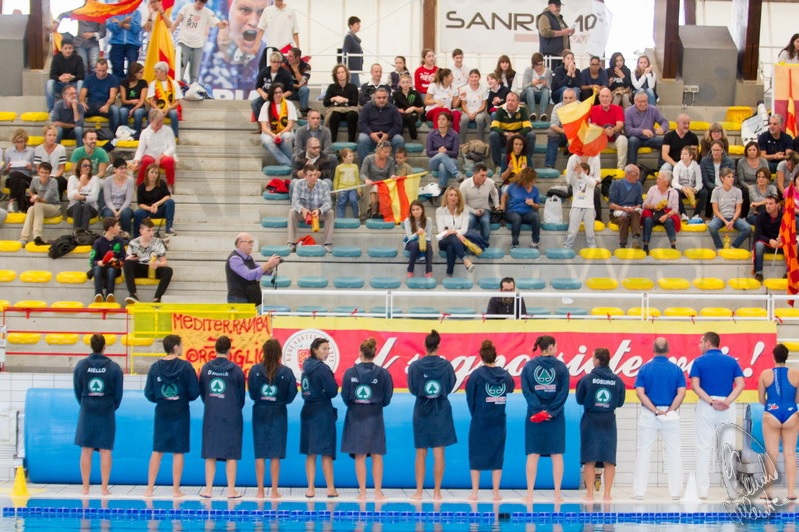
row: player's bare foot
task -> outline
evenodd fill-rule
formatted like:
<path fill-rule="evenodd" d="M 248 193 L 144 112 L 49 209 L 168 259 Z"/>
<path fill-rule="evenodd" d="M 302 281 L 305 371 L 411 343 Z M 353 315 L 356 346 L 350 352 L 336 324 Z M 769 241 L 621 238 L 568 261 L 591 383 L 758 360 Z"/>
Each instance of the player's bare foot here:
<path fill-rule="evenodd" d="M 241 493 L 237 491 L 234 490 L 230 491 L 229 489 L 227 497 L 229 499 L 238 499 L 242 497 Z"/>
<path fill-rule="evenodd" d="M 378 489 L 379 490 L 375 490 L 375 500 L 378 501 L 383 501 L 387 500 L 387 498 L 384 493 L 380 490 Z"/>
<path fill-rule="evenodd" d="M 493 500 L 496 501 L 502 501 L 502 498 L 499 492 L 494 492 L 493 495 Z"/>
<path fill-rule="evenodd" d="M 359 489 L 358 492 L 357 500 L 361 501 L 365 501 L 367 497 L 366 491 L 365 489 L 363 490 Z"/>
<path fill-rule="evenodd" d="M 586 501 L 593 501 L 594 499 L 594 494 L 592 493 L 586 493 L 586 494 L 583 499 Z"/>
<path fill-rule="evenodd" d="M 522 501 L 529 504 L 529 503 L 533 503 L 533 493 L 530 491 L 528 491 L 526 495 L 522 499 Z"/>
<path fill-rule="evenodd" d="M 438 501 L 443 500 L 443 497 L 440 490 L 434 490 L 433 496 L 433 500 Z"/>
<path fill-rule="evenodd" d="M 307 498 L 311 498 L 315 497 L 315 489 L 313 488 L 308 488 L 305 493 L 305 497 Z"/>
<path fill-rule="evenodd" d="M 553 499 L 555 503 L 562 503 L 564 500 L 561 494 L 559 493 L 555 493 L 554 495 L 554 499 Z"/>
<path fill-rule="evenodd" d="M 265 497 L 265 491 L 262 489 L 258 489 L 256 494 L 256 498 L 259 499 L 264 499 Z"/>
<path fill-rule="evenodd" d="M 106 487 L 102 488 L 101 489 L 101 495 L 104 496 L 110 496 L 111 494 L 110 490 Z"/>
<path fill-rule="evenodd" d="M 611 501 L 613 500 L 612 496 L 608 494 L 609 495 L 604 495 L 603 500 L 604 501 Z"/>
<path fill-rule="evenodd" d="M 151 498 L 153 495 L 153 488 L 149 487 L 148 487 L 145 492 L 144 491 L 143 497 L 147 498 Z"/>
<path fill-rule="evenodd" d="M 282 497 L 282 495 L 277 489 L 273 489 L 271 493 L 271 498 L 273 499 L 277 499 Z"/>
<path fill-rule="evenodd" d="M 408 498 L 412 499 L 410 500 L 415 500 L 419 501 L 422 500 L 423 495 L 422 491 L 418 490 Z"/>
<path fill-rule="evenodd" d="M 477 501 L 478 499 L 478 492 L 474 490 L 472 490 L 467 498 L 467 500 L 472 501 Z"/>
<path fill-rule="evenodd" d="M 173 498 L 181 498 L 185 496 L 185 493 L 179 490 L 173 490 Z"/>
<path fill-rule="evenodd" d="M 84 486 L 83 488 L 82 486 L 81 494 L 84 495 L 89 495 L 90 491 L 89 487 L 88 486 Z"/>

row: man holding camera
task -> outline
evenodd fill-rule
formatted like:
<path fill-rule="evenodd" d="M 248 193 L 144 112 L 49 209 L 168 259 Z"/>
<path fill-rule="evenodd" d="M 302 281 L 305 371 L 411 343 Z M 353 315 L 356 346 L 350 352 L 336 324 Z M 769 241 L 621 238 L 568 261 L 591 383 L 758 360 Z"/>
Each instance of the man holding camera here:
<path fill-rule="evenodd" d="M 258 265 L 251 255 L 254 243 L 253 237 L 247 233 L 239 233 L 234 241 L 235 249 L 227 259 L 225 269 L 228 293 L 227 298 L 227 303 L 252 303 L 260 306 L 262 302 L 260 280 L 264 274 L 272 274 L 281 261 L 279 255 L 273 255 L 265 263 Z"/>

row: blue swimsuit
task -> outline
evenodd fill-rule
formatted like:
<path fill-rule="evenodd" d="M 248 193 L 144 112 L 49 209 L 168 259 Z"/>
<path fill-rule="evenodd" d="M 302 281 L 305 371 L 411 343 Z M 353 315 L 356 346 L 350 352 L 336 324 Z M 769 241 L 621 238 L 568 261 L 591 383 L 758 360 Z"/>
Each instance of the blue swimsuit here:
<path fill-rule="evenodd" d="M 766 390 L 766 402 L 764 411 L 769 413 L 775 417 L 783 425 L 791 416 L 797 412 L 797 405 L 795 401 L 797 388 L 791 384 L 788 378 L 788 367 L 777 367 L 772 370 L 774 374 L 774 379 L 772 383 Z"/>

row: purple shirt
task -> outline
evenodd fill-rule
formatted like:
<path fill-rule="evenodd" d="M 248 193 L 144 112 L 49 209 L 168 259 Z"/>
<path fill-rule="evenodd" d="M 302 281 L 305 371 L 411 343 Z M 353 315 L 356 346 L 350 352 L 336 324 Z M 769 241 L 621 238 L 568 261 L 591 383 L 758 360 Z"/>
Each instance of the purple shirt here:
<path fill-rule="evenodd" d="M 250 269 L 244 264 L 244 260 L 249 257 L 236 248 L 235 251 L 235 255 L 230 258 L 229 263 L 232 271 L 247 281 L 260 280 L 265 273 L 256 262 L 256 268 Z"/>
<path fill-rule="evenodd" d="M 658 123 L 665 132 L 669 127 L 669 122 L 661 113 L 657 107 L 653 105 L 647 105 L 647 109 L 641 113 L 634 105 L 625 110 L 625 126 L 624 130 L 627 137 L 634 136 L 643 139 L 644 137 L 642 132 L 645 128 L 654 131 L 654 124 Z"/>

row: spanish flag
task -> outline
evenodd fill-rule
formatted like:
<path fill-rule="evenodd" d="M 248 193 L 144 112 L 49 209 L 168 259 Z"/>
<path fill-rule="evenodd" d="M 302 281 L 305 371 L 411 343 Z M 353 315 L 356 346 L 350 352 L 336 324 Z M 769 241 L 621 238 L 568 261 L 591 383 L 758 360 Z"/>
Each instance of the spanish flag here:
<path fill-rule="evenodd" d="M 557 112 L 569 144 L 569 151 L 575 154 L 587 156 L 594 156 L 600 154 L 607 145 L 607 137 L 601 127 L 588 123 L 588 117 L 598 92 L 594 90 L 592 97 L 582 102 L 574 102 L 559 108 Z"/>
<path fill-rule="evenodd" d="M 163 17 L 159 16 L 156 18 L 151 31 L 144 67 L 144 79 L 151 81 L 155 79 L 154 74 L 154 66 L 156 62 L 163 61 L 169 65 L 168 77 L 175 79 L 175 47 L 169 29 L 169 25 L 164 21 Z M 174 0 L 162 0 L 162 5 L 164 9 L 166 18 L 170 20 L 171 9 L 174 4 Z"/>
<path fill-rule="evenodd" d="M 84 5 L 70 12 L 70 19 L 102 23 L 111 17 L 129 14 L 136 10 L 143 0 L 121 0 L 115 4 L 106 4 L 96 0 L 87 0 Z M 168 0 L 171 6 L 175 0 Z M 165 0 L 164 4 L 168 3 Z"/>
<path fill-rule="evenodd" d="M 795 104 L 792 93 L 793 89 L 792 80 L 792 71 L 789 70 L 787 108 L 785 126 L 786 133 L 795 138 L 797 135 L 797 122 L 796 117 Z"/>
<path fill-rule="evenodd" d="M 383 216 L 384 221 L 391 222 L 398 224 L 408 217 L 410 203 L 417 199 L 421 176 L 428 172 L 420 172 L 422 173 L 413 174 L 406 176 L 400 176 L 382 181 L 375 182 L 378 189 L 378 199 L 380 212 Z"/>
<path fill-rule="evenodd" d="M 794 188 L 792 184 L 785 192 L 784 197 L 784 210 L 780 228 L 780 239 L 782 243 L 782 247 L 786 262 L 787 276 L 787 294 L 792 295 L 799 293 L 799 260 L 797 257 L 797 236 L 796 221 L 794 209 Z M 794 300 L 788 300 L 789 305 L 794 306 Z"/>

